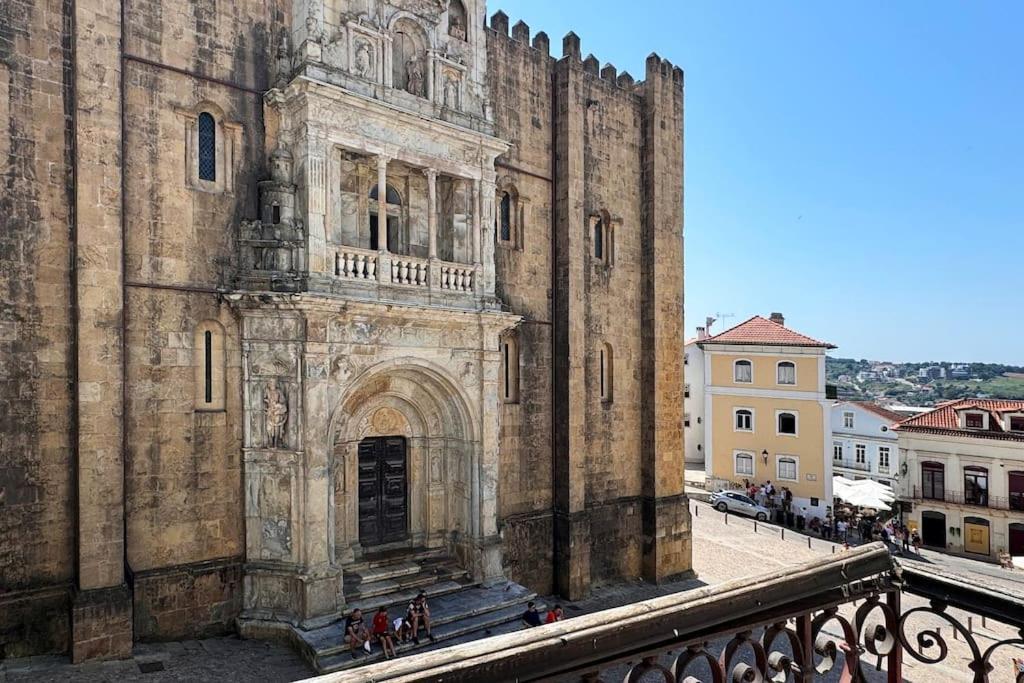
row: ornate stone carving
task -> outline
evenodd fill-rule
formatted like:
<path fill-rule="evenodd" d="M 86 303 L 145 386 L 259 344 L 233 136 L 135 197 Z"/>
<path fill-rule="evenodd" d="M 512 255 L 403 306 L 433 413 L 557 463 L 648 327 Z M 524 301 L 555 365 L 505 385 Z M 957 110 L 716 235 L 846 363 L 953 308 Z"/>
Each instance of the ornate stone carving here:
<path fill-rule="evenodd" d="M 374 75 L 373 56 L 372 47 L 368 40 L 362 39 L 356 39 L 354 53 L 354 71 L 358 76 L 368 79 L 372 79 Z"/>
<path fill-rule="evenodd" d="M 321 43 L 323 41 L 324 33 L 317 18 L 313 16 L 306 16 L 305 24 L 307 35 L 307 40 L 317 43 Z"/>
<path fill-rule="evenodd" d="M 262 525 L 263 553 L 264 559 L 283 559 L 289 556 L 291 552 L 291 534 L 289 522 L 283 519 L 276 520 L 264 520 Z"/>
<path fill-rule="evenodd" d="M 444 71 L 443 96 L 443 103 L 445 107 L 456 110 L 460 108 L 459 95 L 459 76 L 455 71 L 449 70 Z"/>
<path fill-rule="evenodd" d="M 418 96 L 423 96 L 424 78 L 423 65 L 422 60 L 418 57 L 412 57 L 406 62 L 407 76 L 407 91 Z"/>
<path fill-rule="evenodd" d="M 288 414 L 287 396 L 278 388 L 276 380 L 271 380 L 268 384 L 264 394 L 265 423 L 267 446 L 271 448 L 277 448 L 283 445 Z"/>
<path fill-rule="evenodd" d="M 395 434 L 403 431 L 405 420 L 403 416 L 395 410 L 391 408 L 384 407 L 377 410 L 372 417 L 372 422 L 373 428 L 377 433 L 382 435 Z"/>

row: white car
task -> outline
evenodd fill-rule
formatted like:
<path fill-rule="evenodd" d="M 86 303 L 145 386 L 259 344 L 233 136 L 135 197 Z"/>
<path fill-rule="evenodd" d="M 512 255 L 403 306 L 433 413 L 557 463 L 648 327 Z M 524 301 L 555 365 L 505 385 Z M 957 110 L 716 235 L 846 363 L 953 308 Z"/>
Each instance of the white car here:
<path fill-rule="evenodd" d="M 741 514 L 753 517 L 759 521 L 767 521 L 770 514 L 769 510 L 763 506 L 758 504 L 745 494 L 733 491 L 720 491 L 712 493 L 710 501 L 713 507 L 722 512 L 729 512 Z"/>

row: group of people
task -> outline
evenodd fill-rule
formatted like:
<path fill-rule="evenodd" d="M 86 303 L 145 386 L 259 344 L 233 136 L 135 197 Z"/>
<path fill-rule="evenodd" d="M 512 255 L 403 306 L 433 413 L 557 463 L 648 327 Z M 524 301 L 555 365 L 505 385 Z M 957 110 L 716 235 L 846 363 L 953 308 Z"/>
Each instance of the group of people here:
<path fill-rule="evenodd" d="M 551 609 L 547 613 L 542 622 L 540 613 L 537 609 L 534 601 L 528 602 L 526 611 L 522 614 L 522 622 L 528 627 L 534 627 L 552 623 L 560 621 L 565 617 L 561 605 L 557 604 Z"/>
<path fill-rule="evenodd" d="M 367 627 L 361 609 L 355 608 L 345 620 L 344 640 L 349 646 L 352 657 L 357 659 L 360 649 L 368 654 L 372 653 L 374 644 L 379 644 L 386 658 L 396 657 L 396 643 L 405 643 L 410 641 L 419 645 L 419 632 L 421 628 L 432 642 L 436 640 L 431 631 L 431 617 L 425 591 L 420 591 L 410 604 L 405 615 L 390 621 L 387 606 L 380 606 L 373 617 L 371 625 Z M 528 628 L 561 621 L 564 617 L 562 606 L 557 604 L 549 610 L 543 620 L 534 602 L 530 600 L 521 620 Z"/>
<path fill-rule="evenodd" d="M 395 643 L 404 643 L 410 641 L 419 644 L 419 633 L 421 626 L 430 640 L 436 640 L 431 631 L 430 611 L 425 592 L 421 590 L 410 603 L 405 616 L 390 620 L 386 606 L 379 607 L 372 620 L 371 628 L 367 628 L 362 612 L 359 608 L 354 609 L 346 619 L 344 639 L 349 646 L 353 658 L 357 658 L 360 648 L 368 654 L 372 652 L 374 642 L 380 645 L 386 658 L 390 658 L 396 656 Z"/>
<path fill-rule="evenodd" d="M 748 479 L 744 479 L 744 490 L 749 497 L 759 504 L 770 509 L 780 508 L 784 511 L 789 512 L 792 507 L 793 496 L 792 492 L 789 488 L 784 486 L 778 489 L 768 480 L 762 484 L 751 483 Z"/>

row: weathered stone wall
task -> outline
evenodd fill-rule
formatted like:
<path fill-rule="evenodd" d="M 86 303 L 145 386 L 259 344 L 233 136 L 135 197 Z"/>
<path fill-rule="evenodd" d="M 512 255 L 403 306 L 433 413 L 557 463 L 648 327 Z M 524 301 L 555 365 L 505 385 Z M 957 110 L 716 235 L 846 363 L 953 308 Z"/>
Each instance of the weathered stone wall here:
<path fill-rule="evenodd" d="M 74 573 L 73 417 L 71 319 L 70 238 L 73 189 L 71 96 L 70 3 L 12 0 L 0 3 L 0 241 L 0 658 L 66 650 L 69 640 L 68 589 Z"/>
<path fill-rule="evenodd" d="M 511 191 L 518 202 L 514 240 L 509 246 L 496 240 L 495 261 L 498 294 L 523 320 L 514 334 L 519 352 L 520 381 L 518 402 L 501 404 L 501 477 L 499 485 L 499 513 L 503 521 L 504 563 L 509 577 L 544 593 L 552 590 L 551 457 L 551 238 L 551 181 L 552 159 L 551 80 L 553 61 L 547 52 L 545 35 L 537 36 L 532 46 L 527 32 L 518 31 L 510 39 L 506 32 L 487 30 L 489 81 L 497 134 L 513 144 L 508 153 L 502 156 L 497 167 L 499 191 Z"/>
<path fill-rule="evenodd" d="M 236 237 L 240 221 L 257 217 L 257 182 L 267 177 L 262 91 L 267 88 L 273 54 L 272 25 L 281 26 L 285 15 L 277 4 L 252 1 L 223 6 L 203 0 L 131 1 L 127 6 L 126 127 L 126 245 L 128 384 L 126 411 L 127 561 L 135 575 L 134 618 L 136 639 L 199 637 L 230 630 L 241 605 L 241 564 L 244 551 L 241 463 L 241 351 L 238 319 L 215 291 L 231 287 L 237 260 Z M 194 332 L 201 322 L 215 320 L 224 332 L 224 409 L 198 410 L 196 364 L 204 362 Z M 188 153 L 190 124 L 201 111 L 211 112 L 218 122 L 218 187 L 196 184 Z"/>

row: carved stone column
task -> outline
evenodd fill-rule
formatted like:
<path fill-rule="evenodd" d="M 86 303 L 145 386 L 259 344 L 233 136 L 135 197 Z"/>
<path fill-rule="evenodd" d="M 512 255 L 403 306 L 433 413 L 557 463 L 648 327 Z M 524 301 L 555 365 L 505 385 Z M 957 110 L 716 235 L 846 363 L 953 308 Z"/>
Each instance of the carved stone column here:
<path fill-rule="evenodd" d="M 480 245 L 479 261 L 482 265 L 482 276 L 483 296 L 493 297 L 495 290 L 495 275 L 493 230 L 483 228 L 494 224 L 495 197 L 496 187 L 493 171 L 481 180 L 479 198 L 481 204 L 480 219 L 481 223 L 480 229 L 475 231 Z"/>
<path fill-rule="evenodd" d="M 377 173 L 378 179 L 377 183 L 378 221 L 378 249 L 383 252 L 388 252 L 387 215 L 387 166 L 389 159 L 383 155 L 377 155 Z"/>
<path fill-rule="evenodd" d="M 430 259 L 437 259 L 437 213 L 436 190 L 437 170 L 432 168 L 429 168 L 424 171 L 428 182 L 428 190 L 427 194 L 428 204 L 428 230 L 429 238 L 428 255 Z"/>

